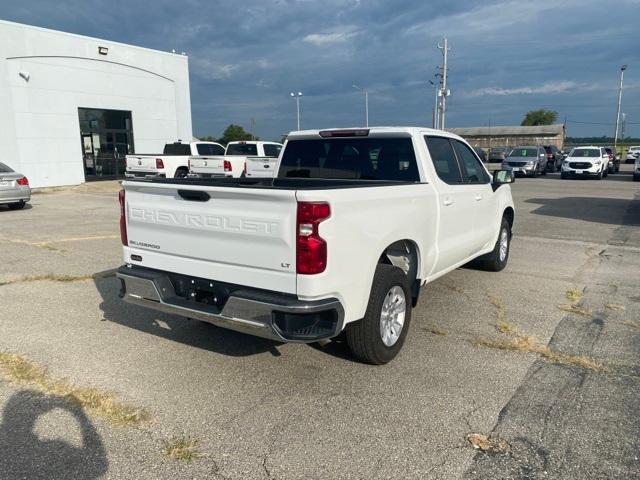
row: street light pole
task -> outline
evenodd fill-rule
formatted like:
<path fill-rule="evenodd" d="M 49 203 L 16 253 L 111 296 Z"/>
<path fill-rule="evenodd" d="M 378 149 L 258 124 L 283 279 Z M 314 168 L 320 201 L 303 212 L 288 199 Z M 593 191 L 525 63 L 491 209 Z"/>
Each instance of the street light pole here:
<path fill-rule="evenodd" d="M 614 139 L 614 151 L 617 151 L 617 146 L 619 127 L 620 116 L 621 104 L 622 92 L 623 84 L 624 72 L 627 68 L 627 65 L 622 65 L 620 69 L 620 82 L 618 100 L 617 104 L 616 119 Z"/>
<path fill-rule="evenodd" d="M 362 88 L 355 84 L 351 85 L 356 89 L 363 92 L 364 93 L 365 101 L 365 123 L 366 127 L 369 127 L 369 119 L 368 98 L 368 90 Z"/>
<path fill-rule="evenodd" d="M 296 101 L 297 122 L 297 129 L 299 132 L 300 128 L 300 97 L 304 96 L 303 95 L 302 92 L 296 92 L 298 93 L 291 92 L 290 95 L 293 99 L 294 97 Z"/>

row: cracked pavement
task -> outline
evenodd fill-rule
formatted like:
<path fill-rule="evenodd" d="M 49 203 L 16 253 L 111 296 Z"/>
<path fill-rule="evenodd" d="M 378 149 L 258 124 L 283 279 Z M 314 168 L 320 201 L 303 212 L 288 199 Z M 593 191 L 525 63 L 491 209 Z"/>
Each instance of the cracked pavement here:
<path fill-rule="evenodd" d="M 0 478 L 174 478 L 267 479 L 386 478 L 631 478 L 639 476 L 640 426 L 638 412 L 640 329 L 640 192 L 627 174 L 601 181 L 562 181 L 555 177 L 517 180 L 512 189 L 518 210 L 509 267 L 497 274 L 462 267 L 423 289 L 402 354 L 388 366 L 374 367 L 353 362 L 340 342 L 323 345 L 280 344 L 123 304 L 117 296 L 118 284 L 109 271 L 121 264 L 117 195 L 108 188 L 73 190 L 34 195 L 31 208 L 20 211 L 0 211 L 3 258 L 0 283 L 27 276 L 58 275 L 81 276 L 105 272 L 92 279 L 70 282 L 38 281 L 0 285 L 0 351 L 19 353 L 46 367 L 57 377 L 114 392 L 120 400 L 146 408 L 154 418 L 140 427 L 116 427 L 59 399 L 32 392 L 23 386 L 0 381 Z M 477 337 L 499 338 L 495 308 L 487 292 L 502 301 L 505 319 L 519 331 L 565 354 L 590 356 L 610 368 L 604 373 L 546 361 L 535 354 L 476 347 L 472 342 Z M 183 435 L 198 439 L 201 457 L 186 463 L 162 456 L 164 440 Z M 493 455 L 475 451 L 464 438 L 470 433 L 497 434 L 511 445 L 509 454 Z M 570 303 L 564 293 L 577 287 L 584 294 L 575 304 L 593 311 L 591 318 L 559 310 L 558 305 Z M 66 462 L 60 460 L 61 451 L 70 452 Z"/>

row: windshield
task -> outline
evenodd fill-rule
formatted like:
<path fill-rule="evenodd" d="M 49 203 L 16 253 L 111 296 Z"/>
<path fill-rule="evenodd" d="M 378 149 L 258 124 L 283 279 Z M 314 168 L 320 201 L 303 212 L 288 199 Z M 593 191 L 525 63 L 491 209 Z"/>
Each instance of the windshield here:
<path fill-rule="evenodd" d="M 535 148 L 516 148 L 510 153 L 509 157 L 536 157 L 537 155 L 537 149 Z"/>
<path fill-rule="evenodd" d="M 0 163 L 0 173 L 10 173 L 14 172 L 11 168 L 6 165 L 2 163 Z"/>
<path fill-rule="evenodd" d="M 253 156 L 257 156 L 257 144 L 235 143 L 237 144 L 229 144 L 226 151 L 225 155 L 234 155 Z"/>
<path fill-rule="evenodd" d="M 290 140 L 284 150 L 278 177 L 339 179 L 385 180 L 419 182 L 419 175 L 411 138 L 339 138 L 337 139 L 302 140 Z"/>
<path fill-rule="evenodd" d="M 573 149 L 570 155 L 572 157 L 585 158 L 600 157 L 600 153 L 599 149 Z"/>

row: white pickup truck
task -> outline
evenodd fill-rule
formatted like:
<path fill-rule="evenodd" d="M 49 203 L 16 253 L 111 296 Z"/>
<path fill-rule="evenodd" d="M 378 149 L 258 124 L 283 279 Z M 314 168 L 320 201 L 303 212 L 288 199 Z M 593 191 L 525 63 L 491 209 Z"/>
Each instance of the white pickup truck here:
<path fill-rule="evenodd" d="M 279 159 L 277 178 L 265 179 L 134 180 L 122 182 L 120 222 L 125 264 L 118 271 L 123 299 L 128 302 L 282 342 L 312 342 L 332 338 L 344 331 L 349 348 L 359 360 L 380 365 L 394 358 L 404 342 L 421 286 L 472 260 L 486 270 L 499 271 L 507 265 L 514 214 L 510 185 L 513 173 L 502 170 L 491 175 L 468 144 L 457 135 L 429 128 L 379 127 L 367 129 L 322 130 L 301 131 L 290 134 Z"/>
<path fill-rule="evenodd" d="M 189 172 L 191 177 L 209 178 L 216 177 L 231 177 L 235 178 L 246 177 L 274 177 L 278 157 L 282 148 L 282 144 L 273 142 L 255 141 L 236 141 L 229 142 L 223 156 L 215 156 L 193 157 L 189 158 Z"/>
<path fill-rule="evenodd" d="M 188 174 L 189 164 L 189 159 L 198 156 L 223 155 L 225 151 L 225 147 L 218 143 L 212 142 L 200 142 L 200 141 L 185 143 L 179 142 L 167 143 L 165 146 L 162 154 L 132 154 L 126 156 L 126 165 L 125 178 L 135 178 L 151 176 L 158 176 L 168 178 L 186 178 Z"/>

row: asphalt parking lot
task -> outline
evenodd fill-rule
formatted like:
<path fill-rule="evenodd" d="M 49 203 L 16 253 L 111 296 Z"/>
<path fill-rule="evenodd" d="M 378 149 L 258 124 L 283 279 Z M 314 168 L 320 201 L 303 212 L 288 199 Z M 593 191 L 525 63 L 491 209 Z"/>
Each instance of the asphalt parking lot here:
<path fill-rule="evenodd" d="M 560 180 L 558 174 L 517 180 L 512 187 L 517 211 L 510 263 L 505 271 L 493 274 L 463 267 L 424 288 L 402 354 L 388 366 L 376 367 L 352 362 L 340 341 L 323 346 L 274 343 L 121 303 L 113 270 L 121 264 L 116 185 L 107 183 L 34 195 L 30 207 L 18 212 L 0 209 L 2 264 L 0 271 L 0 368 L 6 380 L 0 382 L 0 478 L 222 478 L 226 479 L 343 478 L 593 478 L 638 478 L 640 467 L 640 184 L 632 182 L 628 165 L 605 180 Z M 74 392 L 90 386 L 141 412 L 138 421 L 120 421 Z"/>

